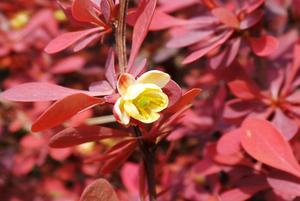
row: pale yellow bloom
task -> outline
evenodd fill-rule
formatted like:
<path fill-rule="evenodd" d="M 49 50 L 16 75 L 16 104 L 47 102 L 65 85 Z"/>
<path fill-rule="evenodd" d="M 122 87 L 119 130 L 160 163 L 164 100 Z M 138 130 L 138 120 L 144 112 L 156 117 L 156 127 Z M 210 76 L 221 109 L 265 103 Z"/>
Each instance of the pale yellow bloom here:
<path fill-rule="evenodd" d="M 24 12 L 20 12 L 16 15 L 15 16 L 15 17 L 10 20 L 10 26 L 14 29 L 19 29 L 25 26 L 29 21 L 29 13 L 25 11 Z"/>
<path fill-rule="evenodd" d="M 151 123 L 159 119 L 160 115 L 159 113 L 167 107 L 169 102 L 168 96 L 161 90 L 170 80 L 170 76 L 166 73 L 157 70 L 153 70 L 147 72 L 141 75 L 136 81 L 132 75 L 125 73 L 120 76 L 117 84 L 117 88 L 120 95 L 120 97 L 116 102 L 114 106 L 114 114 L 117 120 L 121 123 L 126 125 L 129 124 L 131 118 L 135 119 L 144 123 Z"/>

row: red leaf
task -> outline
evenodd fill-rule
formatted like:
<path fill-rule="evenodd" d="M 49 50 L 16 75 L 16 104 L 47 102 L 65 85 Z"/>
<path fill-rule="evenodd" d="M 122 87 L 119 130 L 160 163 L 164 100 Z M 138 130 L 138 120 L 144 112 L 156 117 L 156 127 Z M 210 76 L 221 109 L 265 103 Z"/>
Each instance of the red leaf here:
<path fill-rule="evenodd" d="M 58 161 L 65 161 L 72 153 L 72 149 L 68 148 L 64 148 L 66 149 L 50 149 L 49 151 L 49 155 L 54 159 Z"/>
<path fill-rule="evenodd" d="M 240 151 L 240 132 L 237 128 L 236 130 L 234 130 L 224 134 L 219 140 L 217 144 L 217 152 L 220 154 L 225 155 L 229 155 L 234 154 Z"/>
<path fill-rule="evenodd" d="M 262 18 L 263 16 L 263 12 L 259 11 L 255 12 L 249 15 L 244 19 L 240 22 L 240 29 L 243 30 L 247 29 L 253 26 L 259 22 Z"/>
<path fill-rule="evenodd" d="M 214 31 L 212 30 L 205 30 L 201 31 L 194 31 L 185 33 L 175 37 L 168 41 L 167 46 L 167 47 L 174 48 L 179 48 L 191 45 L 205 39 L 209 38 L 209 36 L 213 35 Z"/>
<path fill-rule="evenodd" d="M 229 119 L 234 119 L 243 117 L 247 115 L 252 112 L 260 112 L 265 110 L 268 106 L 263 104 L 262 102 L 254 101 L 250 101 L 238 99 L 233 99 L 228 101 L 227 100 L 223 113 L 223 117 Z"/>
<path fill-rule="evenodd" d="M 134 63 L 134 61 L 145 38 L 148 32 L 149 27 L 154 13 L 157 1 L 158 0 L 143 0 L 141 4 L 140 5 L 139 9 L 142 9 L 133 29 L 132 44 L 130 56 L 128 64 L 128 68 L 132 67 Z"/>
<path fill-rule="evenodd" d="M 298 125 L 295 121 L 284 114 L 282 110 L 277 108 L 275 112 L 274 118 L 273 118 L 272 122 L 273 122 L 275 126 L 285 138 L 286 140 L 290 140 L 297 134 L 299 126 Z"/>
<path fill-rule="evenodd" d="M 250 43 L 250 45 L 254 53 L 259 56 L 267 56 L 271 54 L 277 50 L 279 44 L 277 39 L 275 37 L 271 36 L 263 36 L 259 38 L 253 38 L 253 37 L 249 39 Z"/>
<path fill-rule="evenodd" d="M 85 59 L 83 57 L 77 56 L 70 56 L 72 57 L 68 57 L 65 59 L 61 60 L 54 66 L 50 69 L 50 72 L 53 73 L 60 74 L 64 73 L 68 73 L 73 72 L 79 70 L 83 67 L 85 63 Z"/>
<path fill-rule="evenodd" d="M 163 12 L 170 13 L 178 10 L 181 9 L 185 8 L 198 3 L 198 0 L 183 0 L 185 1 L 179 0 L 163 0 L 165 1 L 160 1 L 160 5 L 159 9 L 163 11 Z"/>
<path fill-rule="evenodd" d="M 91 96 L 100 96 L 107 95 L 111 94 L 111 91 L 97 91 L 93 92 L 73 89 L 64 87 L 58 85 L 42 82 L 30 82 L 32 83 L 28 83 L 22 84 L 12 88 L 5 91 L 0 94 L 0 98 L 3 98 L 12 101 L 28 102 L 49 101 L 58 100 L 70 95 L 78 93 L 82 93 Z"/>
<path fill-rule="evenodd" d="M 117 76 L 115 68 L 115 57 L 113 49 L 111 49 L 108 54 L 108 55 L 105 66 L 105 76 L 108 81 L 114 90 L 115 88 L 116 90 Z"/>
<path fill-rule="evenodd" d="M 78 145 L 87 142 L 93 141 L 97 141 L 102 139 L 111 138 L 126 137 L 128 133 L 118 130 L 104 127 L 96 126 L 78 126 L 80 127 L 71 128 L 67 128 L 53 136 L 50 140 L 49 145 L 54 148 L 64 148 L 66 147 Z"/>
<path fill-rule="evenodd" d="M 242 179 L 237 185 L 239 187 L 226 191 L 219 196 L 220 200 L 225 201 L 239 201 L 246 200 L 250 198 L 257 192 L 269 188 L 265 180 L 266 179 L 261 176 L 257 175 L 253 175 L 253 176 L 246 178 Z"/>
<path fill-rule="evenodd" d="M 171 80 L 170 80 L 167 85 L 163 88 L 163 90 L 167 95 L 169 99 L 169 103 L 168 107 L 170 107 L 174 105 L 182 96 L 182 89 L 180 87 L 175 81 Z"/>
<path fill-rule="evenodd" d="M 93 22 L 97 24 L 103 24 L 101 25 L 105 24 L 97 18 L 96 15 L 95 11 L 94 10 L 93 11 L 94 7 L 91 0 L 73 0 L 72 7 L 72 15 L 77 21 L 91 23 Z"/>
<path fill-rule="evenodd" d="M 112 11 L 113 9 L 111 4 L 109 0 L 101 0 L 100 5 L 101 12 L 103 15 L 107 23 L 108 21 L 109 23 L 109 21 L 111 17 Z"/>
<path fill-rule="evenodd" d="M 290 197 L 291 196 L 293 197 L 300 196 L 300 180 L 297 178 L 293 177 L 290 175 L 284 174 L 281 172 L 278 172 L 271 174 L 267 179 L 268 184 L 275 190 L 275 192 L 282 194 L 284 194 Z"/>
<path fill-rule="evenodd" d="M 257 86 L 253 84 L 243 80 L 236 80 L 229 82 L 228 85 L 232 93 L 237 97 L 244 100 L 258 99 L 262 97 L 262 96 Z"/>
<path fill-rule="evenodd" d="M 138 186 L 139 182 L 139 165 L 134 163 L 128 162 L 123 165 L 123 166 L 120 173 L 123 185 L 124 185 L 131 195 L 137 195 L 139 194 L 139 190 Z"/>
<path fill-rule="evenodd" d="M 65 34 L 60 35 L 54 39 L 46 46 L 44 50 L 49 54 L 51 54 L 56 53 L 65 49 L 77 42 L 83 38 L 89 35 L 97 32 L 102 30 L 104 28 L 98 27 L 97 28 L 93 28 L 85 30 L 73 32 L 63 33 Z"/>
<path fill-rule="evenodd" d="M 185 64 L 191 63 L 192 62 L 200 58 L 209 52 L 216 48 L 220 46 L 225 42 L 226 42 L 231 35 L 232 35 L 233 31 L 229 31 L 227 32 L 226 32 L 219 37 L 221 38 L 217 40 L 219 41 L 214 42 L 213 44 L 196 51 L 187 56 L 182 63 Z"/>
<path fill-rule="evenodd" d="M 177 112 L 189 104 L 194 100 L 194 98 L 200 94 L 201 90 L 196 88 L 194 88 L 188 91 L 182 96 L 180 100 L 171 107 L 166 109 L 164 112 L 169 113 L 175 113 Z"/>
<path fill-rule="evenodd" d="M 167 29 L 176 26 L 182 25 L 187 22 L 186 21 L 181 19 L 176 18 L 163 12 L 159 10 L 155 10 L 152 20 L 150 25 L 149 30 L 153 31 L 157 31 Z"/>
<path fill-rule="evenodd" d="M 92 83 L 89 87 L 89 91 L 94 92 L 105 91 L 109 93 L 107 95 L 113 94 L 115 90 L 112 87 L 107 81 L 103 80 L 104 81 L 100 81 Z"/>
<path fill-rule="evenodd" d="M 84 94 L 79 93 L 77 94 L 70 95 L 56 102 L 52 105 L 33 123 L 32 128 L 32 132 L 36 132 L 48 129 L 56 126 L 62 123 L 70 118 L 79 112 L 92 106 L 104 103 L 104 101 L 100 99 L 89 96 Z"/>
<path fill-rule="evenodd" d="M 108 32 L 103 32 L 105 31 L 98 33 L 94 33 L 90 35 L 89 35 L 84 38 L 80 40 L 75 44 L 74 43 L 73 52 L 77 52 L 85 48 L 89 45 L 93 43 L 97 40 L 102 36 L 106 34 Z"/>
<path fill-rule="evenodd" d="M 265 120 L 258 119 L 252 118 L 248 118 L 243 122 L 241 130 L 241 140 L 242 146 L 248 154 L 257 160 L 278 169 L 285 171 L 294 175 L 300 177 L 300 167 L 294 155 L 291 147 L 287 140 L 286 141 L 280 132 L 269 122 Z"/>
<path fill-rule="evenodd" d="M 98 179 L 87 186 L 82 194 L 80 198 L 80 201 L 119 201 L 119 200 L 114 190 L 110 184 L 109 182 L 104 179 L 100 178 L 102 179 Z"/>
<path fill-rule="evenodd" d="M 224 7 L 219 7 L 217 8 L 216 8 L 211 11 L 213 15 L 217 17 L 221 22 L 230 27 L 235 28 L 239 28 L 240 21 L 239 23 L 239 21 L 235 14 L 226 8 Z"/>
<path fill-rule="evenodd" d="M 139 76 L 140 75 L 147 70 L 146 69 L 147 60 L 145 57 L 141 62 L 135 65 L 130 68 L 126 69 L 127 71 L 125 72 L 127 72 L 135 77 Z"/>
<path fill-rule="evenodd" d="M 136 145 L 136 141 L 132 141 L 127 144 L 129 145 L 124 148 L 126 149 L 120 149 L 123 150 L 119 152 L 118 155 L 115 156 L 111 159 L 107 161 L 103 167 L 102 167 L 100 172 L 103 174 L 108 174 L 115 170 L 115 169 L 123 163 L 125 162 L 135 149 Z"/>

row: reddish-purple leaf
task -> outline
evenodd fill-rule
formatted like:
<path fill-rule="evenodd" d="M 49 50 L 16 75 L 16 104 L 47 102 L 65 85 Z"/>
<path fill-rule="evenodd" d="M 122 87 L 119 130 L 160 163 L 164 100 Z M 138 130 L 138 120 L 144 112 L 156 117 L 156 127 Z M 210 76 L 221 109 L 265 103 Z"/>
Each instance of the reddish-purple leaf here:
<path fill-rule="evenodd" d="M 115 88 L 116 90 L 117 76 L 115 68 L 115 57 L 113 49 L 111 49 L 108 54 L 108 55 L 105 66 L 105 76 L 108 81 L 114 90 Z"/>
<path fill-rule="evenodd" d="M 77 52 L 83 49 L 94 42 L 98 39 L 103 35 L 107 33 L 105 32 L 99 32 L 101 33 L 96 33 L 89 35 L 84 38 L 80 40 L 75 44 L 74 43 L 73 51 L 76 52 Z"/>
<path fill-rule="evenodd" d="M 228 54 L 228 59 L 227 57 L 226 62 L 225 66 L 228 67 L 234 60 L 240 49 L 241 41 L 241 39 L 239 38 L 232 40 L 230 46 Z"/>
<path fill-rule="evenodd" d="M 100 178 L 102 179 L 98 179 L 87 186 L 82 194 L 80 198 L 80 201 L 119 201 L 119 200 L 113 188 L 110 184 L 109 182 L 104 179 Z"/>
<path fill-rule="evenodd" d="M 100 172 L 103 174 L 108 174 L 113 171 L 119 166 L 123 163 L 125 162 L 135 149 L 136 145 L 136 141 L 129 141 L 129 143 L 127 145 L 120 149 L 119 153 L 111 159 L 107 161 L 103 167 L 102 167 Z"/>
<path fill-rule="evenodd" d="M 130 56 L 128 64 L 128 68 L 130 68 L 134 63 L 134 61 L 145 38 L 148 32 L 149 27 L 154 13 L 157 1 L 158 0 L 143 0 L 140 5 L 138 9 L 142 9 L 135 24 L 133 29 L 132 44 Z"/>
<path fill-rule="evenodd" d="M 174 48 L 178 48 L 188 46 L 198 42 L 207 38 L 211 35 L 213 35 L 214 31 L 212 30 L 204 30 L 202 31 L 198 31 L 188 32 L 185 34 L 180 35 L 175 37 L 168 41 L 167 46 L 167 47 Z"/>
<path fill-rule="evenodd" d="M 275 168 L 285 171 L 294 175 L 300 177 L 300 167 L 294 155 L 291 147 L 287 140 L 283 137 L 281 133 L 269 122 L 265 120 L 258 119 L 252 118 L 247 118 L 243 123 L 241 129 L 241 140 L 242 146 L 248 154 L 257 160 Z"/>
<path fill-rule="evenodd" d="M 267 56 L 271 54 L 277 50 L 278 46 L 278 41 L 275 37 L 267 35 L 259 38 L 252 38 L 254 37 L 249 38 L 249 41 L 252 49 L 255 54 L 259 56 Z"/>
<path fill-rule="evenodd" d="M 68 32 L 61 35 L 60 35 L 54 39 L 46 46 L 44 50 L 49 54 L 51 54 L 56 53 L 65 49 L 77 42 L 83 38 L 89 35 L 97 32 L 102 30 L 104 28 L 98 27 L 97 28 L 93 28 L 85 30 L 73 32 Z"/>
<path fill-rule="evenodd" d="M 85 94 L 79 93 L 78 94 L 74 94 L 67 96 L 64 98 L 56 102 L 52 105 L 36 120 L 32 126 L 32 132 L 36 132 L 48 129 L 56 126 L 62 123 L 70 118 L 79 112 L 88 108 L 95 105 L 104 103 L 104 100 L 92 97 Z"/>
<path fill-rule="evenodd" d="M 263 12 L 259 11 L 255 12 L 249 15 L 244 19 L 240 22 L 240 29 L 243 30 L 247 29 L 253 26 L 259 22 L 262 18 L 263 16 Z"/>
<path fill-rule="evenodd" d="M 275 126 L 285 138 L 286 140 L 290 140 L 297 134 L 299 127 L 297 123 L 292 119 L 287 116 L 283 112 L 281 109 L 277 108 L 275 112 L 274 118 L 273 118 L 272 122 L 273 122 Z"/>
<path fill-rule="evenodd" d="M 233 32 L 232 30 L 223 34 L 218 41 L 215 42 L 211 45 L 207 47 L 201 49 L 194 52 L 189 55 L 184 59 L 183 64 L 187 64 L 192 62 L 200 58 L 209 52 L 223 44 L 232 34 Z"/>
<path fill-rule="evenodd" d="M 254 11 L 265 3 L 265 0 L 255 0 L 257 1 L 253 1 L 251 6 L 251 2 L 250 5 L 247 5 L 246 10 L 248 14 L 254 12 Z"/>
<path fill-rule="evenodd" d="M 296 91 L 295 92 L 291 94 L 287 97 L 286 98 L 285 100 L 291 103 L 295 104 L 299 104 L 300 102 L 300 91 L 298 90 Z"/>
<path fill-rule="evenodd" d="M 300 180 L 290 175 L 285 174 L 281 172 L 278 172 L 271 174 L 267 179 L 268 184 L 275 190 L 275 192 L 284 194 L 290 196 L 295 197 L 300 196 Z"/>
<path fill-rule="evenodd" d="M 245 178 L 242 180 L 237 184 L 237 188 L 234 188 L 230 190 L 224 192 L 219 196 L 220 200 L 225 201 L 241 201 L 246 200 L 250 198 L 257 192 L 263 190 L 268 189 L 269 187 L 265 179 L 261 176 L 257 175 L 253 175 L 253 176 Z"/>
<path fill-rule="evenodd" d="M 101 81 L 95 82 L 90 85 L 89 87 L 89 91 L 94 92 L 99 92 L 103 91 L 107 92 L 107 95 L 113 94 L 115 90 L 112 87 L 107 81 L 103 80 Z"/>
<path fill-rule="evenodd" d="M 134 65 L 129 68 L 126 69 L 127 72 L 135 77 L 136 77 L 140 75 L 144 72 L 146 71 L 146 69 L 147 59 L 145 58 L 139 63 Z"/>
<path fill-rule="evenodd" d="M 240 130 L 236 129 L 237 130 L 234 130 L 224 134 L 219 140 L 216 148 L 218 153 L 224 155 L 228 155 L 235 154 L 240 151 L 241 147 L 240 146 Z"/>
<path fill-rule="evenodd" d="M 185 1 L 179 0 L 163 0 L 165 1 L 160 1 L 159 11 L 160 10 L 164 12 L 169 13 L 176 11 L 180 9 L 183 9 L 194 4 L 199 3 L 199 1 L 197 0 L 183 0 Z"/>
<path fill-rule="evenodd" d="M 169 99 L 169 103 L 168 107 L 170 107 L 174 105 L 182 96 L 182 91 L 181 87 L 175 82 L 176 81 L 170 80 L 167 84 L 163 89 L 163 90 L 167 95 Z"/>
<path fill-rule="evenodd" d="M 101 0 L 100 5 L 101 12 L 103 15 L 107 23 L 108 22 L 109 22 L 112 13 L 111 13 L 113 9 L 112 6 L 114 6 L 110 4 L 109 0 Z"/>
<path fill-rule="evenodd" d="M 159 10 L 155 10 L 152 20 L 150 25 L 149 30 L 154 31 L 162 30 L 170 28 L 176 26 L 182 25 L 186 23 L 186 21 L 185 20 L 176 18 L 163 12 Z"/>
<path fill-rule="evenodd" d="M 60 74 L 73 72 L 79 70 L 83 67 L 85 63 L 85 59 L 83 57 L 77 56 L 73 56 L 69 57 L 65 58 L 67 59 L 60 60 L 57 64 L 53 66 L 50 70 L 51 73 Z"/>
<path fill-rule="evenodd" d="M 110 128 L 103 127 L 97 126 L 83 126 L 85 125 L 77 127 L 65 129 L 58 133 L 53 136 L 50 140 L 50 146 L 54 148 L 63 148 L 78 145 L 87 142 L 94 141 L 98 141 L 103 139 L 112 138 L 126 137 L 127 133 L 122 131 Z"/>
<path fill-rule="evenodd" d="M 240 23 L 238 19 L 235 14 L 226 8 L 224 7 L 220 7 L 216 8 L 211 11 L 213 15 L 217 17 L 221 22 L 230 27 L 235 28 L 239 28 Z"/>
<path fill-rule="evenodd" d="M 228 83 L 228 85 L 231 92 L 237 97 L 244 100 L 258 99 L 262 97 L 262 96 L 257 86 L 252 83 L 242 80 L 235 80 Z"/>
<path fill-rule="evenodd" d="M 139 174 L 139 165 L 134 163 L 128 162 L 123 165 L 123 166 L 120 173 L 122 181 L 123 184 L 130 193 L 132 195 L 139 195 Z"/>
<path fill-rule="evenodd" d="M 180 100 L 171 107 L 167 108 L 164 112 L 169 113 L 175 113 L 177 112 L 186 106 L 190 104 L 191 104 L 195 97 L 199 95 L 201 91 L 200 89 L 194 88 L 185 93 L 180 99 Z"/>
<path fill-rule="evenodd" d="M 64 87 L 57 85 L 44 82 L 30 82 L 32 83 L 28 83 L 22 84 L 12 88 L 5 91 L 0 94 L 0 98 L 2 98 L 13 101 L 27 102 L 50 101 L 58 100 L 70 95 L 74 94 L 81 93 L 91 96 L 100 96 L 107 95 L 111 94 L 111 90 L 107 91 L 97 91 L 93 92 L 73 89 Z"/>
<path fill-rule="evenodd" d="M 81 22 L 93 23 L 100 24 L 105 24 L 99 20 L 96 16 L 96 14 L 94 10 L 93 11 L 94 7 L 91 1 L 92 0 L 73 0 L 72 5 L 72 16 L 77 20 Z"/>
<path fill-rule="evenodd" d="M 261 102 L 254 101 L 252 100 L 250 101 L 238 99 L 233 99 L 228 101 L 227 100 L 223 113 L 223 117 L 229 119 L 234 119 L 243 117 L 247 115 L 252 112 L 260 111 L 264 111 L 266 109 L 267 105 L 265 105 Z"/>

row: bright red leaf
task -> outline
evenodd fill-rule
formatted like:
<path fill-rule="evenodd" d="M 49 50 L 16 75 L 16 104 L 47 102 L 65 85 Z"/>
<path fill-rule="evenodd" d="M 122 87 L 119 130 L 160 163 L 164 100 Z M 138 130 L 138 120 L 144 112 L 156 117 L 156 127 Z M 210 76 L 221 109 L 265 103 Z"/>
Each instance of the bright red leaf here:
<path fill-rule="evenodd" d="M 79 94 L 74 94 L 67 96 L 64 98 L 58 101 L 52 105 L 33 123 L 32 128 L 32 132 L 36 132 L 48 129 L 56 126 L 62 123 L 70 118 L 79 112 L 88 108 L 92 106 L 104 103 L 104 100 L 92 97 L 84 94 L 78 93 Z"/>
<path fill-rule="evenodd" d="M 278 45 L 278 41 L 275 37 L 271 36 L 270 36 L 266 35 L 268 36 L 263 36 L 259 38 L 254 38 L 252 37 L 249 39 L 251 47 L 254 53 L 259 56 L 267 56 L 271 54 L 277 50 L 279 43 Z"/>
<path fill-rule="evenodd" d="M 226 8 L 224 7 L 219 7 L 217 8 L 216 8 L 211 11 L 213 15 L 217 17 L 221 22 L 230 27 L 235 28 L 239 28 L 239 21 L 235 14 Z"/>
<path fill-rule="evenodd" d="M 100 27 L 95 27 L 97 28 L 93 28 L 85 30 L 80 31 L 63 33 L 56 38 L 51 41 L 45 48 L 45 51 L 49 54 L 57 53 L 58 52 L 74 44 L 83 38 L 87 36 L 98 32 L 99 31 L 100 31 L 104 28 Z"/>
<path fill-rule="evenodd" d="M 142 44 L 148 32 L 149 27 L 154 13 L 157 1 L 158 0 L 143 0 L 141 4 L 140 5 L 139 9 L 142 9 L 135 24 L 133 29 L 132 44 L 130 56 L 128 63 L 128 67 L 131 68 Z"/>
<path fill-rule="evenodd" d="M 257 160 L 275 168 L 279 169 L 292 174 L 296 176 L 300 177 L 300 167 L 294 155 L 291 147 L 287 140 L 283 137 L 281 133 L 269 122 L 265 120 L 258 119 L 252 118 L 247 118 L 242 125 L 240 134 L 242 146 L 248 154 Z"/>

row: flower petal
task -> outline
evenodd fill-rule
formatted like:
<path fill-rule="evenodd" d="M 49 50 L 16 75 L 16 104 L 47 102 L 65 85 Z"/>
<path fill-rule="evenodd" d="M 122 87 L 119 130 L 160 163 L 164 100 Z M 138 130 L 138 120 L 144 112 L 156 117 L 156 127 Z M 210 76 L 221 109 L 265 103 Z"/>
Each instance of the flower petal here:
<path fill-rule="evenodd" d="M 136 84 L 129 86 L 126 91 L 126 94 L 123 95 L 123 99 L 126 100 L 132 100 L 134 99 L 146 90 L 154 90 L 159 93 L 160 92 L 162 92 L 162 89 L 157 86 L 158 85 L 152 84 Z"/>
<path fill-rule="evenodd" d="M 121 74 L 118 80 L 117 87 L 118 91 L 121 96 L 125 95 L 128 87 L 136 82 L 134 78 L 131 74 L 126 73 L 122 73 L 124 74 Z"/>
<path fill-rule="evenodd" d="M 143 74 L 137 79 L 137 83 L 151 83 L 156 85 L 162 88 L 170 81 L 170 75 L 161 71 L 156 70 L 152 70 Z"/>
<path fill-rule="evenodd" d="M 123 98 L 119 98 L 115 104 L 113 109 L 113 113 L 116 119 L 116 120 L 125 125 L 129 124 L 130 120 L 130 118 L 126 112 L 125 113 L 124 107 L 124 103 L 122 99 Z"/>

